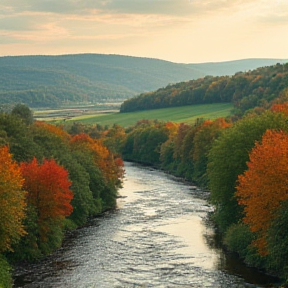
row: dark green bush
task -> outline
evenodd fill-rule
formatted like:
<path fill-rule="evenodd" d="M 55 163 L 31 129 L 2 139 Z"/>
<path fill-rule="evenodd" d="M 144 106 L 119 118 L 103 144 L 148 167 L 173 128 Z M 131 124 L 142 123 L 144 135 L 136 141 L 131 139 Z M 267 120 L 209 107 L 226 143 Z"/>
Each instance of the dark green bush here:
<path fill-rule="evenodd" d="M 12 280 L 10 272 L 11 268 L 9 264 L 4 256 L 0 254 L 0 287 L 3 288 L 8 288 L 12 287 Z"/>

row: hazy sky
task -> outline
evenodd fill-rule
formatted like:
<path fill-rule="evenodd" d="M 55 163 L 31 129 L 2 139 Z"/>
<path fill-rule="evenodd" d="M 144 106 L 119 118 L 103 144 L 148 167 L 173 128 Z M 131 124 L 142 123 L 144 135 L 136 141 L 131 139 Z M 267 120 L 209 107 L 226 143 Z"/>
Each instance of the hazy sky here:
<path fill-rule="evenodd" d="M 0 0 L 0 56 L 13 55 L 93 53 L 116 54 L 149 57 L 163 59 L 175 62 L 190 63 L 231 60 L 247 58 L 281 58 L 288 59 L 288 0 Z"/>

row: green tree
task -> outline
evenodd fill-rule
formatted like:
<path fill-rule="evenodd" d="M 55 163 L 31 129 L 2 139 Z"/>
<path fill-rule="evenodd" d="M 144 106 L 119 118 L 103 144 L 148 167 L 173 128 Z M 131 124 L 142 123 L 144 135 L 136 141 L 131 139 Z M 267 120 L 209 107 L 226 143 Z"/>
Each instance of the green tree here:
<path fill-rule="evenodd" d="M 288 200 L 282 202 L 280 207 L 277 211 L 275 218 L 271 224 L 269 231 L 268 229 L 268 234 L 267 238 L 269 255 L 269 265 L 267 268 L 274 271 L 279 271 L 279 273 L 284 279 L 288 279 L 288 234 L 287 230 L 288 220 Z"/>
<path fill-rule="evenodd" d="M 31 111 L 29 107 L 23 104 L 17 104 L 13 109 L 11 113 L 13 115 L 18 117 L 27 125 L 28 125 L 32 124 L 34 120 L 33 116 L 33 112 Z"/>
<path fill-rule="evenodd" d="M 2 131 L 2 140 L 5 144 L 9 144 L 10 151 L 13 155 L 13 159 L 17 161 L 17 162 L 28 161 L 32 160 L 34 156 L 41 158 L 41 152 L 38 145 L 34 141 L 31 132 L 30 127 L 23 123 L 23 121 L 18 117 L 14 115 L 10 114 L 2 113 L 0 116 L 0 131 Z"/>
<path fill-rule="evenodd" d="M 10 271 L 12 270 L 9 264 L 4 256 L 0 254 L 0 287 L 3 288 L 11 288 L 12 286 L 12 279 Z"/>
<path fill-rule="evenodd" d="M 219 118 L 213 121 L 208 120 L 204 121 L 197 131 L 193 140 L 193 149 L 191 153 L 193 157 L 193 170 L 192 179 L 199 185 L 203 187 L 207 187 L 208 181 L 207 173 L 206 172 L 207 168 L 208 154 L 215 139 L 217 139 L 223 130 L 232 125 L 228 123 L 223 118 Z"/>
<path fill-rule="evenodd" d="M 235 123 L 232 127 L 227 129 L 221 135 L 213 144 L 208 156 L 208 161 L 207 170 L 209 182 L 209 186 L 211 191 L 211 200 L 216 208 L 214 215 L 215 221 L 224 232 L 231 224 L 236 223 L 242 218 L 242 209 L 238 204 L 235 195 L 238 175 L 242 174 L 247 168 L 247 162 L 249 159 L 249 154 L 256 141 L 260 141 L 263 135 L 267 129 L 281 129 L 285 130 L 287 126 L 286 119 L 281 113 L 275 113 L 268 111 L 262 114 L 252 117 L 247 117 Z"/>

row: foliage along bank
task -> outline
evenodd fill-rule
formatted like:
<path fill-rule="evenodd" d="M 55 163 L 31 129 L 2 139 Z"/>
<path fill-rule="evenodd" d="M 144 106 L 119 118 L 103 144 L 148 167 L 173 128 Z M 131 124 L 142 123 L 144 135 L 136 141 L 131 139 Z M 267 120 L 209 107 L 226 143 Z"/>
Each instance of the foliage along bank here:
<path fill-rule="evenodd" d="M 287 211 L 288 203 L 287 181 L 288 175 L 288 102 L 280 104 L 274 104 L 271 109 L 263 110 L 256 109 L 241 119 L 235 121 L 231 118 L 219 118 L 213 121 L 199 119 L 192 125 L 143 120 L 138 122 L 135 126 L 126 130 L 126 138 L 122 149 L 124 159 L 156 166 L 211 190 L 211 201 L 215 207 L 215 211 L 212 217 L 219 230 L 223 235 L 224 243 L 229 250 L 236 252 L 243 258 L 248 265 L 258 267 L 281 277 L 284 283 L 288 278 L 288 232 L 286 228 L 288 223 Z"/>
<path fill-rule="evenodd" d="M 73 229 L 86 223 L 89 217 L 95 216 L 109 209 L 114 208 L 116 204 L 117 190 L 121 185 L 121 180 L 124 173 L 122 160 L 108 149 L 101 140 L 92 138 L 84 133 L 71 135 L 61 128 L 42 122 L 33 121 L 33 116 L 29 108 L 23 105 L 17 105 L 10 114 L 4 113 L 0 114 L 0 253 L 0 287 L 11 287 L 12 283 L 10 272 L 11 268 L 9 264 L 19 261 L 34 261 L 60 247 L 66 230 Z"/>
<path fill-rule="evenodd" d="M 240 118 L 233 116 L 226 118 L 219 118 L 213 121 L 209 120 L 198 119 L 193 125 L 145 120 L 138 121 L 133 127 L 124 128 L 116 124 L 107 130 L 98 131 L 99 135 L 111 150 L 122 153 L 124 159 L 158 167 L 193 182 L 202 187 L 208 188 L 211 192 L 210 200 L 216 209 L 212 217 L 223 237 L 223 241 L 229 250 L 236 252 L 250 266 L 261 268 L 282 278 L 284 283 L 288 280 L 288 233 L 286 228 L 288 223 L 287 211 L 288 203 L 287 183 L 288 175 L 288 104 L 285 100 L 288 94 L 286 89 L 269 109 L 258 108 L 248 111 L 244 117 Z M 74 123 L 70 130 L 84 130 L 88 133 L 96 134 L 94 128 Z"/>
<path fill-rule="evenodd" d="M 230 250 L 235 251 L 250 265 L 265 269 L 282 277 L 284 283 L 288 278 L 288 242 L 287 221 L 288 193 L 286 192 L 288 168 L 288 103 L 273 104 L 271 110 L 255 109 L 239 120 L 234 117 L 224 119 L 220 117 L 214 121 L 199 119 L 192 125 L 143 120 L 131 127 L 125 129 L 117 124 L 107 129 L 98 125 L 90 126 L 74 123 L 64 129 L 40 122 L 26 124 L 14 115 L 1 115 L 1 140 L 5 157 L 10 161 L 14 171 L 21 162 L 20 168 L 32 165 L 43 166 L 45 160 L 55 160 L 54 165 L 59 165 L 68 171 L 69 179 L 72 183 L 70 188 L 74 195 L 71 201 L 73 212 L 68 216 L 62 213 L 59 222 L 47 223 L 44 216 L 40 219 L 39 208 L 31 202 L 25 201 L 23 210 L 29 215 L 24 220 L 22 228 L 13 239 L 14 253 L 3 252 L 0 261 L 6 261 L 3 257 L 20 259 L 24 255 L 32 255 L 32 259 L 49 252 L 60 243 L 64 228 L 84 224 L 86 219 L 115 204 L 116 191 L 122 171 L 121 160 L 114 156 L 121 152 L 125 159 L 159 167 L 174 174 L 196 183 L 200 186 L 209 188 L 211 192 L 211 201 L 215 207 L 215 212 L 212 216 L 219 229 L 224 236 L 224 242 Z M 9 151 L 5 146 L 8 142 Z"/>

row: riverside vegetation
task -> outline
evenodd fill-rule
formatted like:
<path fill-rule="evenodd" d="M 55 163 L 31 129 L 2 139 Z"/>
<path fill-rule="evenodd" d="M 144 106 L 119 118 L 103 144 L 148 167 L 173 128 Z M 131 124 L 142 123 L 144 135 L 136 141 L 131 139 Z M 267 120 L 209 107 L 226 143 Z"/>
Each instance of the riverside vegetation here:
<path fill-rule="evenodd" d="M 287 82 L 284 81 L 281 90 L 269 100 L 261 101 L 260 97 L 257 102 L 261 106 L 254 106 L 225 118 L 221 117 L 211 120 L 199 118 L 193 123 L 178 123 L 144 119 L 137 122 L 134 126 L 124 127 L 115 124 L 107 130 L 103 128 L 102 137 L 104 142 L 112 151 L 120 153 L 125 160 L 134 161 L 158 167 L 193 182 L 202 187 L 209 189 L 211 193 L 210 200 L 215 206 L 215 212 L 211 216 L 223 238 L 223 242 L 227 249 L 238 253 L 248 265 L 257 267 L 282 277 L 284 284 L 288 278 L 287 248 L 288 235 L 286 227 L 288 219 L 287 214 L 288 195 L 287 191 L 288 161 L 287 145 L 288 129 L 288 95 Z M 78 122 L 74 122 L 69 129 L 83 131 L 89 134 L 89 128 L 93 134 L 93 125 L 89 127 Z M 280 68 L 283 70 L 287 69 L 287 65 Z M 179 94 L 173 95 L 176 99 Z"/>
<path fill-rule="evenodd" d="M 214 120 L 199 119 L 192 124 L 167 122 L 163 122 L 155 120 L 140 120 L 134 126 L 125 128 L 116 124 L 108 128 L 98 125 L 86 125 L 76 122 L 66 127 L 70 133 L 86 133 L 102 139 L 104 144 L 114 153 L 121 153 L 124 159 L 154 166 L 195 183 L 199 186 L 207 188 L 211 191 L 210 200 L 215 206 L 215 211 L 211 216 L 223 238 L 224 245 L 230 250 L 238 253 L 248 265 L 257 267 L 279 276 L 285 284 L 288 278 L 287 263 L 287 242 L 288 236 L 285 228 L 288 220 L 286 215 L 288 199 L 287 189 L 288 163 L 287 143 L 288 135 L 288 102 L 278 104 L 271 104 L 270 108 L 260 112 L 257 108 L 240 119 L 233 116 L 224 118 L 220 117 Z"/>
<path fill-rule="evenodd" d="M 288 157 L 287 145 L 288 139 L 288 89 L 283 87 L 277 95 L 266 101 L 264 106 L 253 108 L 225 118 L 221 117 L 211 120 L 199 118 L 192 124 L 142 119 L 132 126 L 126 127 L 115 124 L 109 127 L 104 127 L 99 124 L 87 125 L 77 122 L 57 126 L 32 120 L 31 111 L 22 105 L 17 105 L 10 114 L 2 113 L 0 121 L 1 148 L 0 191 L 1 219 L 10 219 L 1 223 L 1 254 L 0 259 L 1 267 L 0 282 L 5 288 L 11 285 L 8 262 L 23 260 L 34 260 L 50 252 L 61 244 L 64 231 L 85 223 L 88 217 L 96 215 L 107 209 L 113 208 L 123 173 L 123 162 L 118 155 L 122 155 L 123 159 L 155 166 L 207 188 L 211 191 L 210 201 L 215 205 L 215 212 L 211 216 L 223 237 L 224 243 L 229 250 L 237 252 L 249 265 L 264 269 L 268 272 L 280 276 L 284 284 L 288 278 L 288 244 L 287 219 L 288 195 L 287 191 Z M 47 203 L 52 205 L 52 211 L 43 205 L 39 187 L 44 188 Z M 53 198 L 50 192 L 58 189 L 66 192 Z M 17 213 L 9 214 L 13 211 L 6 207 L 18 207 Z M 54 168 L 61 172 L 53 175 Z M 47 184 L 51 182 L 55 183 L 55 187 Z"/>
<path fill-rule="evenodd" d="M 10 272 L 10 264 L 17 262 L 34 261 L 50 253 L 61 245 L 65 231 L 70 230 L 85 224 L 88 218 L 98 215 L 104 211 L 114 208 L 116 204 L 117 190 L 121 185 L 121 180 L 124 172 L 122 159 L 112 153 L 103 145 L 102 140 L 93 139 L 88 135 L 83 133 L 76 135 L 69 134 L 59 127 L 42 122 L 34 121 L 29 107 L 19 104 L 9 114 L 5 113 L 0 114 L 0 216 L 0 287 L 12 287 L 12 282 Z"/>

